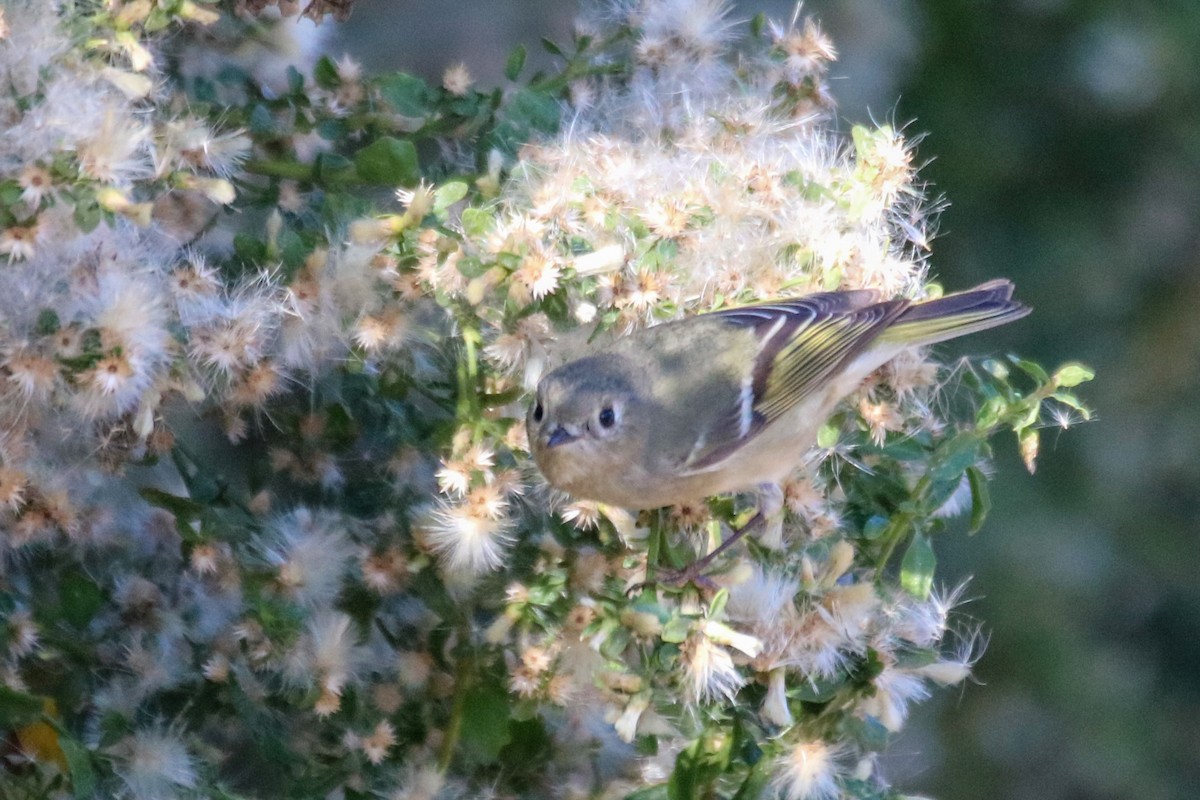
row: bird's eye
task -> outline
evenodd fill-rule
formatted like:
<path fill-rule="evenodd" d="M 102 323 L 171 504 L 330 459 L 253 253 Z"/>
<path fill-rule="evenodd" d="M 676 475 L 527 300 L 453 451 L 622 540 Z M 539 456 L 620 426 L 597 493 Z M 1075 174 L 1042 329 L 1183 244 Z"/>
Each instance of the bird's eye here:
<path fill-rule="evenodd" d="M 544 417 L 544 409 L 542 404 L 539 400 L 535 405 L 532 417 L 535 423 L 540 423 Z"/>
<path fill-rule="evenodd" d="M 606 407 L 600 411 L 598 418 L 599 423 L 602 427 L 607 429 L 612 427 L 616 421 L 616 416 L 614 410 L 610 407 Z"/>

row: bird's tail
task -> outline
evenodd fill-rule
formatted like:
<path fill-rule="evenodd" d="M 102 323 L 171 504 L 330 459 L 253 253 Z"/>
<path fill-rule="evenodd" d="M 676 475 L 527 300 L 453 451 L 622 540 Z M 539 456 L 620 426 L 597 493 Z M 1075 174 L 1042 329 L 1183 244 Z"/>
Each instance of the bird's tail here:
<path fill-rule="evenodd" d="M 878 338 L 881 343 L 908 346 L 929 345 L 967 334 L 995 327 L 1026 316 L 1033 309 L 1011 299 L 1014 288 L 1010 281 L 1001 279 L 987 282 L 974 288 L 935 299 L 914 304 L 899 315 L 896 319 Z"/>

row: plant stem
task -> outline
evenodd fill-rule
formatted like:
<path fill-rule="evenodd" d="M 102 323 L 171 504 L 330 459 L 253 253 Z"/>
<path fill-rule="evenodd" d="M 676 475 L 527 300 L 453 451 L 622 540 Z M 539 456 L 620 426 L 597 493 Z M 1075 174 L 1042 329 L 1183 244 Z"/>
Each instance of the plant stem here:
<path fill-rule="evenodd" d="M 901 541 L 907 538 L 908 533 L 911 528 L 911 520 L 907 514 L 903 514 L 900 520 L 900 524 L 896 524 L 897 530 L 895 534 L 891 535 L 880 558 L 877 563 L 877 579 L 882 579 L 887 565 Z"/>
<path fill-rule="evenodd" d="M 460 738 L 468 691 L 471 686 L 472 658 L 468 655 L 460 658 L 455 671 L 455 688 L 450 715 L 438 753 L 438 770 L 444 774 L 449 767 Z M 469 636 L 469 631 L 463 631 L 463 636 Z"/>
<path fill-rule="evenodd" d="M 654 592 L 655 576 L 663 549 L 665 533 L 663 529 L 662 520 L 664 511 L 657 511 L 651 521 L 650 532 L 647 542 L 647 559 L 645 583 L 643 587 L 643 596 Z"/>
<path fill-rule="evenodd" d="M 461 335 L 463 343 L 463 350 L 460 356 L 457 371 L 458 386 L 457 413 L 460 422 L 477 423 L 481 417 L 481 399 L 479 389 L 478 345 L 481 340 L 478 330 L 473 327 L 464 325 Z"/>
<path fill-rule="evenodd" d="M 908 538 L 909 533 L 913 530 L 917 515 L 910 511 L 897 511 L 895 516 L 889 521 L 889 528 L 895 528 L 895 532 L 889 532 L 888 540 L 877 564 L 877 575 L 881 579 L 888 564 L 900 543 Z M 927 474 L 917 484 L 913 491 L 912 496 L 914 503 L 923 503 L 932 484 Z"/>
<path fill-rule="evenodd" d="M 480 338 L 478 330 L 469 328 L 464 331 L 463 337 L 466 347 L 467 378 L 471 389 L 472 406 L 474 410 L 478 410 L 479 396 L 477 391 L 479 370 L 477 348 Z"/>
<path fill-rule="evenodd" d="M 301 162 L 276 160 L 272 161 L 252 160 L 244 163 L 241 168 L 248 173 L 299 181 L 311 181 L 313 177 L 313 166 Z"/>

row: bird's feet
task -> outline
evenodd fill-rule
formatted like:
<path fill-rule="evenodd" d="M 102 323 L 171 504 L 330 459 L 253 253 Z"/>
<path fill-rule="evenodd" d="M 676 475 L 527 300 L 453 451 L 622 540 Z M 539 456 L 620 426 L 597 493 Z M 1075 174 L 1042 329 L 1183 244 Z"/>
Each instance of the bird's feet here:
<path fill-rule="evenodd" d="M 651 580 L 636 585 L 629 590 L 628 594 L 634 594 L 651 585 L 658 585 L 670 588 L 681 588 L 691 583 L 702 589 L 715 591 L 716 585 L 705 573 L 714 561 L 729 549 L 746 534 L 764 525 L 768 518 L 760 511 L 741 527 L 736 530 L 715 549 L 681 569 L 657 568 Z"/>
<path fill-rule="evenodd" d="M 702 558 L 680 569 L 658 568 L 655 572 L 653 580 L 638 585 L 635 589 L 639 589 L 652 585 L 657 585 L 680 590 L 689 584 L 694 584 L 699 588 L 706 591 L 714 591 L 718 588 L 715 582 L 705 574 L 705 570 L 708 565 L 707 558 Z"/>

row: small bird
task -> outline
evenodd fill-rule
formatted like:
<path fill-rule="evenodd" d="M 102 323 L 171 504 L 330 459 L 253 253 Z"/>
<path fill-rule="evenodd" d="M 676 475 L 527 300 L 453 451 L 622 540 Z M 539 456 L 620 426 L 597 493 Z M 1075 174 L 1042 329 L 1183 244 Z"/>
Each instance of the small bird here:
<path fill-rule="evenodd" d="M 1001 325 L 1027 315 L 1031 308 L 1012 300 L 1013 284 L 997 279 L 963 292 L 921 302 L 899 299 L 882 300 L 873 290 L 836 291 L 718 311 L 654 326 L 617 339 L 542 376 L 527 415 L 530 445 L 537 464 L 548 483 L 577 497 L 633 510 L 690 502 L 716 494 L 748 490 L 783 481 L 815 442 L 817 432 L 842 399 L 859 387 L 870 374 L 903 351 Z"/>

